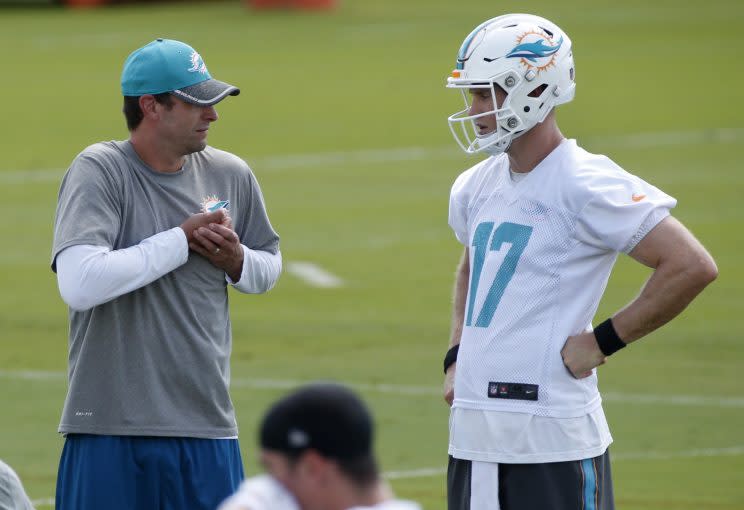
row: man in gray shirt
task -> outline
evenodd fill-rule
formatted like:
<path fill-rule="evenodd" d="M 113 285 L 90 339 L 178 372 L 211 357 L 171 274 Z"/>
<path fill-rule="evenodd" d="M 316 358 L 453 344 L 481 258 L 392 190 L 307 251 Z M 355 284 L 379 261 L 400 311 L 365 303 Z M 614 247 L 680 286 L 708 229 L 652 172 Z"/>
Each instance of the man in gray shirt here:
<path fill-rule="evenodd" d="M 263 293 L 273 287 L 281 271 L 279 240 L 269 221 L 257 180 L 244 160 L 206 145 L 208 127 L 218 118 L 214 105 L 239 89 L 211 77 L 199 53 L 180 41 L 159 39 L 133 52 L 125 62 L 121 82 L 130 140 L 95 143 L 77 156 L 63 179 L 57 204 L 52 261 L 62 298 L 70 306 L 69 386 L 59 429 L 66 437 L 58 474 L 56 504 L 58 509 L 212 509 L 237 487 L 243 477 L 234 411 L 228 391 L 231 338 L 227 285 L 246 293 Z"/>

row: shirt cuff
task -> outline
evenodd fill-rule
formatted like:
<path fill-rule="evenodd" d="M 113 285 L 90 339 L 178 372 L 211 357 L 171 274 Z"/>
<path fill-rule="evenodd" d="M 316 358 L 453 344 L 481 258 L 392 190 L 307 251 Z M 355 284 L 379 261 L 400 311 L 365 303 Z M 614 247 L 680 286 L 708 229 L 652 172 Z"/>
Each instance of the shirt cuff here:
<path fill-rule="evenodd" d="M 253 250 L 241 244 L 244 255 L 243 265 L 240 278 L 237 282 L 232 280 L 225 272 L 225 278 L 228 283 L 241 292 L 255 294 L 266 292 L 274 286 L 281 272 L 282 266 L 281 254 L 278 250 L 275 254 L 267 251 L 257 250 Z"/>

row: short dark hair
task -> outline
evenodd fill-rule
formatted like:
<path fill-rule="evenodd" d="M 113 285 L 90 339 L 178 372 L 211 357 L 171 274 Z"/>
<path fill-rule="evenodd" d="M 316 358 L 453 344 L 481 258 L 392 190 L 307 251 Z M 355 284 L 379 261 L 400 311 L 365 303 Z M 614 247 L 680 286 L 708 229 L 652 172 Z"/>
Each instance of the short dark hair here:
<path fill-rule="evenodd" d="M 371 486 L 379 480 L 379 468 L 375 457 L 371 452 L 360 455 L 353 458 L 342 458 L 328 457 L 321 452 L 317 452 L 322 456 L 334 461 L 338 466 L 342 474 L 345 476 L 355 485 L 362 488 Z M 294 467 L 309 450 L 305 449 L 300 451 L 279 451 L 278 453 L 286 458 L 291 467 Z"/>
<path fill-rule="evenodd" d="M 360 487 L 368 487 L 378 481 L 378 466 L 375 458 L 372 453 L 351 459 L 335 459 L 342 473 L 350 479 L 355 484 Z"/>
<path fill-rule="evenodd" d="M 126 119 L 128 130 L 132 131 L 137 128 L 143 119 L 144 115 L 139 105 L 139 98 L 142 96 L 124 96 L 124 101 L 122 110 Z M 168 92 L 153 95 L 157 102 L 164 105 L 168 108 L 172 107 L 173 103 L 172 95 Z"/>

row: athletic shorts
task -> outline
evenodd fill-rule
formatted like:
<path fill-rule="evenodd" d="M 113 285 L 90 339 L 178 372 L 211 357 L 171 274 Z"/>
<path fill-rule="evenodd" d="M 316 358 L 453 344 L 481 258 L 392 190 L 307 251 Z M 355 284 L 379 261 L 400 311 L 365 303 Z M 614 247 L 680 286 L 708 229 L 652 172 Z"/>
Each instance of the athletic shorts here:
<path fill-rule="evenodd" d="M 576 461 L 536 464 L 503 464 L 456 459 L 450 456 L 447 477 L 448 499 L 448 510 L 614 510 L 614 504 L 609 455 L 609 449 L 602 456 Z"/>
<path fill-rule="evenodd" d="M 56 494 L 56 510 L 213 510 L 225 499 L 237 490 L 244 476 L 238 439 L 210 439 L 70 434 L 66 437 L 58 472 Z"/>

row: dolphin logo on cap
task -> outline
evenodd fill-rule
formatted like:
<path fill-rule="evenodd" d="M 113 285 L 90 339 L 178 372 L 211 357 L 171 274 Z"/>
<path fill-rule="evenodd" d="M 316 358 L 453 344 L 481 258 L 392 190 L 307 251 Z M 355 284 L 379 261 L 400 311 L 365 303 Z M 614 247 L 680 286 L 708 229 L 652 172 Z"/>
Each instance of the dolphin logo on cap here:
<path fill-rule="evenodd" d="M 193 51 L 190 56 L 191 66 L 188 70 L 190 72 L 198 72 L 203 74 L 208 72 L 205 64 L 202 58 L 197 51 Z"/>

